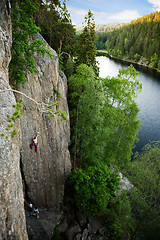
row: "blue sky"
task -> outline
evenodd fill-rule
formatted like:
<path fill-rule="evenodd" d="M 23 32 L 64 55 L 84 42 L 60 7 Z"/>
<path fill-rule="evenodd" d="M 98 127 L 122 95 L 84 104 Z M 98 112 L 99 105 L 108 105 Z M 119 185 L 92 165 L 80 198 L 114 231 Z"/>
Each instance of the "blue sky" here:
<path fill-rule="evenodd" d="M 78 27 L 82 27 L 82 22 L 84 22 L 84 18 L 87 13 L 88 10 L 91 10 L 94 15 L 95 23 L 98 24 L 104 24 L 116 22 L 121 22 L 125 23 L 137 18 L 156 11 L 160 11 L 160 0 L 70 0 L 68 1 L 67 2 L 67 8 L 69 12 L 71 15 L 72 23 Z"/>

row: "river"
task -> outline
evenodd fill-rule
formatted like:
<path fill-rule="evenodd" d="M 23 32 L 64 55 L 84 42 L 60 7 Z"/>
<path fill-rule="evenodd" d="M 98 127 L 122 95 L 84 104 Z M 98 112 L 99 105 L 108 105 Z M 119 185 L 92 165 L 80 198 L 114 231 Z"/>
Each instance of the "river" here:
<path fill-rule="evenodd" d="M 137 96 L 136 101 L 140 109 L 140 111 L 138 115 L 138 119 L 140 119 L 141 123 L 139 132 L 138 137 L 139 137 L 139 141 L 136 145 L 135 150 L 134 148 L 133 152 L 137 151 L 140 152 L 143 147 L 148 143 L 152 141 L 156 141 L 160 139 L 160 73 L 140 66 L 134 65 L 134 66 L 139 73 L 138 78 L 142 84 L 142 92 Z M 117 60 L 110 59 L 106 57 L 100 56 L 102 57 L 97 57 L 97 60 L 99 64 L 100 72 L 100 77 L 104 78 L 108 76 L 112 77 L 113 76 L 117 76 L 120 68 L 126 67 L 130 64 Z"/>

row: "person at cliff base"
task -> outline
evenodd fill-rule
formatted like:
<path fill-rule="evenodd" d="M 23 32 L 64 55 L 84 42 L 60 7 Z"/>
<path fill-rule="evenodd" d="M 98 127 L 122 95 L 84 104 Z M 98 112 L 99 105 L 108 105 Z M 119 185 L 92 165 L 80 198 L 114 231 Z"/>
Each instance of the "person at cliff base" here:
<path fill-rule="evenodd" d="M 33 205 L 30 201 L 29 206 L 29 212 L 28 216 L 32 216 L 33 210 Z"/>
<path fill-rule="evenodd" d="M 36 218 L 39 218 L 39 211 L 37 207 L 34 208 L 34 213 L 36 214 Z"/>

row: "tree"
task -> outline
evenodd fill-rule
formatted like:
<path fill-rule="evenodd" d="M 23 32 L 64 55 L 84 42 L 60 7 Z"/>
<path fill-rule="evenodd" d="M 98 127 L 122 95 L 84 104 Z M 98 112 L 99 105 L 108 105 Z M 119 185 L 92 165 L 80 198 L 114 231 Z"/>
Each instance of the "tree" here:
<path fill-rule="evenodd" d="M 149 61 L 155 52 L 157 55 L 159 59 L 160 57 L 160 40 L 159 36 L 160 28 L 159 20 L 157 19 L 160 19 L 160 12 L 156 12 L 149 15 L 144 16 L 136 20 L 131 22 L 130 24 L 126 24 L 118 29 L 113 30 L 115 31 L 106 32 L 103 38 L 104 40 L 106 37 L 106 43 L 107 43 L 105 47 L 107 51 L 111 53 L 113 55 L 122 59 L 123 56 L 128 57 L 129 55 L 129 59 L 134 59 L 134 55 L 137 54 L 146 58 L 149 65 Z M 98 36 L 98 40 L 96 41 L 96 45 L 99 47 L 102 41 L 102 39 L 100 32 L 96 35 Z M 154 68 L 158 68 L 158 64 L 154 60 L 153 65 Z M 122 54 L 118 54 L 118 50 L 121 51 Z"/>
<path fill-rule="evenodd" d="M 151 144 L 146 145 L 141 153 L 137 154 L 133 160 L 130 164 L 130 168 L 128 170 L 128 176 L 129 180 L 133 185 L 134 187 L 131 192 L 130 196 L 133 216 L 136 221 L 136 226 L 135 230 L 131 239 L 136 239 L 137 235 L 141 240 L 145 239 L 158 240 L 160 237 L 160 226 L 159 222 L 160 206 L 160 174 L 159 176 L 160 166 L 159 164 L 160 160 L 160 142 L 158 142 Z"/>
<path fill-rule="evenodd" d="M 76 169 L 69 175 L 69 179 L 73 185 L 73 189 L 72 196 L 73 194 L 72 202 L 74 202 L 77 208 L 87 216 L 91 216 L 100 215 L 104 214 L 106 212 L 108 203 L 110 199 L 114 196 L 116 191 L 119 184 L 119 179 L 116 173 L 110 171 L 106 164 L 100 164 L 96 166 L 92 166 L 84 170 L 80 169 Z"/>
<path fill-rule="evenodd" d="M 103 105 L 103 98 L 102 85 L 100 81 L 96 79 L 95 73 L 92 68 L 84 64 L 79 65 L 75 74 L 68 79 L 69 93 L 70 116 L 71 118 L 71 128 L 72 130 L 71 135 L 72 139 L 71 152 L 73 163 L 74 168 L 80 166 L 87 166 L 96 161 L 101 157 L 103 150 L 103 137 L 102 139 L 103 133 L 103 127 L 102 123 L 103 121 L 102 117 L 101 112 Z"/>
<path fill-rule="evenodd" d="M 42 2 L 38 9 L 36 14 L 35 17 L 37 25 L 41 28 L 41 32 L 44 37 L 51 47 L 56 50 L 59 54 L 66 48 L 68 48 L 68 46 L 70 46 L 70 50 L 73 43 L 73 39 L 72 38 L 75 33 L 75 29 L 73 27 L 70 17 L 70 15 L 67 10 L 65 2 L 64 1 L 62 5 L 60 2 L 56 3 L 54 2 L 56 1 L 45 1 L 47 2 Z M 68 52 L 69 55 L 69 51 L 65 51 Z"/>
<path fill-rule="evenodd" d="M 53 1 L 45 1 L 44 3 L 42 0 L 35 14 L 34 18 L 36 22 L 36 25 L 41 29 L 41 33 L 50 46 L 54 46 L 52 45 L 53 43 L 55 44 L 53 45 L 60 44 L 56 42 L 56 44 L 54 43 L 53 33 L 55 29 L 55 27 L 54 26 L 56 22 L 57 24 L 60 18 L 59 11 L 58 13 L 57 9 L 60 5 L 60 3 L 53 3 Z M 56 46 L 55 51 L 57 47 L 58 46 Z"/>
<path fill-rule="evenodd" d="M 83 30 L 82 34 L 80 34 L 79 39 L 79 47 L 77 55 L 77 65 L 83 64 L 87 64 L 86 65 L 93 68 L 96 75 L 98 76 L 99 71 L 96 60 L 96 48 L 95 43 L 96 39 L 95 28 L 95 23 L 93 15 L 91 11 L 89 9 L 87 17 L 86 15 L 85 17 L 85 21 L 86 25 Z"/>
<path fill-rule="evenodd" d="M 152 67 L 157 68 L 158 67 L 158 63 L 159 59 L 157 54 L 155 52 L 154 54 L 151 58 Z"/>
<path fill-rule="evenodd" d="M 132 149 L 137 138 L 140 123 L 137 119 L 137 115 L 139 111 L 134 99 L 141 89 L 141 85 L 136 77 L 138 73 L 136 71 L 132 66 L 120 70 L 117 77 L 98 80 L 96 80 L 95 75 L 91 67 L 82 64 L 77 68 L 77 72 L 69 78 L 69 98 L 72 134 L 72 146 L 71 144 L 72 159 L 74 163 L 74 167 L 88 165 L 101 161 L 105 161 L 109 164 L 115 164 L 122 166 L 129 162 L 132 154 Z"/>
<path fill-rule="evenodd" d="M 42 35 L 48 43 L 57 53 L 60 57 L 60 66 L 61 70 L 63 70 L 67 76 L 71 75 L 68 69 L 69 68 L 71 68 L 71 58 L 74 54 L 75 56 L 74 48 L 76 35 L 76 31 L 72 24 L 65 2 L 65 0 L 62 5 L 60 2 L 56 2 L 52 0 L 53 1 L 49 1 L 41 2 L 41 3 L 36 13 L 35 17 L 37 25 L 41 28 L 41 33 Z"/>
<path fill-rule="evenodd" d="M 140 59 L 140 55 L 136 53 L 134 56 L 135 61 L 138 62 Z"/>
<path fill-rule="evenodd" d="M 105 95 L 105 101 L 103 113 L 104 117 L 104 130 L 106 138 L 105 143 L 105 158 L 107 162 L 112 164 L 114 163 L 118 165 L 118 166 L 122 166 L 129 162 L 132 154 L 132 150 L 135 141 L 138 135 L 139 126 L 140 122 L 137 119 L 137 115 L 139 111 L 138 107 L 134 100 L 139 91 L 141 91 L 141 85 L 137 79 L 137 74 L 138 74 L 132 65 L 127 68 L 120 69 L 117 77 L 107 78 L 103 80 Z"/>
<path fill-rule="evenodd" d="M 135 225 L 135 220 L 132 215 L 132 209 L 130 199 L 130 195 L 129 197 L 128 191 L 124 190 L 114 198 L 110 200 L 109 206 L 105 214 L 104 213 L 105 221 L 105 226 L 107 234 L 107 235 L 110 239 L 117 240 L 130 240 L 132 235 L 134 231 Z"/>
<path fill-rule="evenodd" d="M 50 51 L 44 48 L 44 43 L 39 39 L 34 40 L 31 41 L 32 37 L 37 33 L 38 33 L 39 29 L 35 24 L 34 21 L 33 16 L 35 12 L 38 7 L 37 1 L 29 0 L 17 0 L 15 1 L 11 0 L 12 7 L 13 11 L 12 12 L 13 34 L 13 40 L 11 52 L 12 57 L 11 60 L 9 67 L 10 77 L 10 83 L 15 87 L 16 87 L 21 83 L 25 84 L 26 80 L 26 72 L 27 70 L 31 72 L 32 73 L 36 72 L 35 61 L 33 55 L 35 52 L 40 53 L 40 52 L 44 54 L 46 53 L 51 57 Z"/>

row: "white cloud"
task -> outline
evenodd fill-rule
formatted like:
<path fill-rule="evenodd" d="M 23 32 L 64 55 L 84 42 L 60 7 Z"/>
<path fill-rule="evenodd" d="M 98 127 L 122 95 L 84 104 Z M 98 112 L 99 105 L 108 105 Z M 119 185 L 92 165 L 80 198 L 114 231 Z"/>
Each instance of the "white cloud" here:
<path fill-rule="evenodd" d="M 148 0 L 149 3 L 153 4 L 153 7 L 154 11 L 160 11 L 160 0 Z"/>
<path fill-rule="evenodd" d="M 103 20 L 103 24 L 107 23 L 108 22 L 128 22 L 132 20 L 138 18 L 136 17 L 140 17 L 140 16 L 137 10 L 125 10 L 121 12 L 110 13 L 104 12 L 94 12 L 95 20 L 96 20 L 96 24 L 99 24 L 100 20 L 102 22 Z"/>
<path fill-rule="evenodd" d="M 93 12 L 93 13 L 96 25 L 97 24 L 106 24 L 110 22 L 130 22 L 130 21 L 135 19 L 140 16 L 137 10 L 125 10 L 121 12 L 116 12 L 112 13 L 106 12 L 100 11 L 102 12 L 94 11 Z M 82 22 L 84 22 L 84 19 L 87 14 L 88 11 L 86 10 L 76 8 L 68 7 L 68 9 L 71 15 L 72 23 L 78 27 L 80 27 L 82 26 Z"/>
<path fill-rule="evenodd" d="M 130 21 L 137 18 L 137 17 L 141 17 L 140 16 L 137 10 L 123 10 L 125 11 L 109 14 L 111 15 L 107 18 L 110 20 L 122 21 L 127 22 L 125 21 Z"/>
<path fill-rule="evenodd" d="M 87 13 L 87 11 L 85 10 L 73 8 L 68 8 L 69 10 L 69 12 L 72 12 L 70 13 L 76 16 L 85 16 Z"/>

